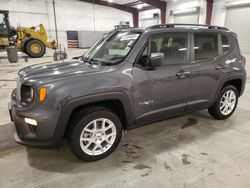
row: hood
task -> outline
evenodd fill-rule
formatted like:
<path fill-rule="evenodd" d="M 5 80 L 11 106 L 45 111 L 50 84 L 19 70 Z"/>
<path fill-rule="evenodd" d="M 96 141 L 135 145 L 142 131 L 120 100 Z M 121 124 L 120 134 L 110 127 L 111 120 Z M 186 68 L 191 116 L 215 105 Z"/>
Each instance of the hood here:
<path fill-rule="evenodd" d="M 67 60 L 67 61 L 44 63 L 34 65 L 21 69 L 18 74 L 21 80 L 29 80 L 30 82 L 34 82 L 48 80 L 53 80 L 57 78 L 59 78 L 80 74 L 88 74 L 98 72 L 102 72 L 108 69 L 108 67 L 106 66 L 93 65 L 87 64 L 79 60 Z"/>

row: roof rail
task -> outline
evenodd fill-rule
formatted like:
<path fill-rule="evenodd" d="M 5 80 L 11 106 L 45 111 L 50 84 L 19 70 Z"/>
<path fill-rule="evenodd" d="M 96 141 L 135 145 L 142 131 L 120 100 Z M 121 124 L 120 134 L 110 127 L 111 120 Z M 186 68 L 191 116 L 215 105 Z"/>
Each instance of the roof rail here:
<path fill-rule="evenodd" d="M 191 27 L 200 27 L 210 29 L 217 29 L 226 30 L 228 31 L 229 29 L 225 27 L 217 26 L 210 25 L 194 24 L 176 24 L 172 23 L 174 24 L 160 24 L 149 27 L 146 29 L 150 29 L 165 28 L 175 28 L 177 26 L 178 28 L 178 26 L 180 27 L 182 26 L 186 27 L 184 26 Z"/>

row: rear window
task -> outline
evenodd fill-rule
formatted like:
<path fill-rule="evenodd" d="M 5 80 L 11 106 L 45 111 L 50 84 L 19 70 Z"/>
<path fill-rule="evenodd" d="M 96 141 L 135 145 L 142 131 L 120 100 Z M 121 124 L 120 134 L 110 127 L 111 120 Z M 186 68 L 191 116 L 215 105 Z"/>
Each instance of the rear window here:
<path fill-rule="evenodd" d="M 212 59 L 218 56 L 218 35 L 216 34 L 194 34 L 194 59 L 197 60 L 201 60 Z"/>

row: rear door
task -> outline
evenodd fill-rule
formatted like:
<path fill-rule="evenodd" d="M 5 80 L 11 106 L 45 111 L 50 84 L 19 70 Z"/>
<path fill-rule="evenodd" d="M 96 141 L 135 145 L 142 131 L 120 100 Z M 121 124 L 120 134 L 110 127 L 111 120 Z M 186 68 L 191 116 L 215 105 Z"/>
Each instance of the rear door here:
<path fill-rule="evenodd" d="M 142 51 L 138 61 L 136 62 L 132 72 L 133 80 L 134 105 L 136 121 L 139 124 L 158 120 L 174 114 L 184 112 L 186 108 L 186 103 L 190 82 L 189 73 L 190 73 L 188 48 L 189 44 L 189 35 L 186 33 L 164 33 L 162 34 L 152 35 L 147 44 Z M 146 60 L 151 53 L 164 53 L 164 60 L 162 65 L 151 69 L 147 68 L 147 61 L 140 61 L 143 56 Z"/>
<path fill-rule="evenodd" d="M 192 62 L 191 79 L 191 83 L 189 95 L 187 103 L 189 108 L 196 109 L 202 109 L 207 107 L 213 103 L 216 94 L 222 80 L 227 74 L 228 69 L 226 64 L 229 51 L 230 47 L 229 45 L 227 36 L 223 35 L 214 32 L 206 33 L 198 32 L 192 34 L 192 56 L 191 58 Z"/>

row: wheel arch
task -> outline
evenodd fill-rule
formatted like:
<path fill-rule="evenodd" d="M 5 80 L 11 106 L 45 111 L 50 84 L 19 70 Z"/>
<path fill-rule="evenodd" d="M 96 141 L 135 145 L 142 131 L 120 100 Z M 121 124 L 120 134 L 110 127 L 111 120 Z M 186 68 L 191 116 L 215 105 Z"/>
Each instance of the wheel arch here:
<path fill-rule="evenodd" d="M 243 83 L 242 79 L 238 79 L 240 78 L 236 79 L 233 79 L 226 82 L 224 84 L 222 87 L 222 90 L 225 86 L 230 85 L 234 86 L 237 90 L 239 95 L 241 94 L 242 90 L 242 81 Z"/>
<path fill-rule="evenodd" d="M 245 77 L 243 75 L 239 74 L 235 75 L 230 75 L 230 77 L 222 82 L 220 89 L 220 90 L 224 88 L 227 85 L 233 85 L 237 90 L 240 97 L 243 93 L 245 88 Z"/>
<path fill-rule="evenodd" d="M 126 129 L 130 126 L 134 124 L 133 112 L 132 105 L 130 102 L 129 98 L 124 93 L 120 92 L 111 92 L 109 93 L 105 93 L 97 94 L 81 97 L 74 98 L 65 103 L 62 108 L 62 111 L 59 118 L 56 126 L 55 135 L 54 137 L 60 141 L 61 140 L 62 140 L 65 135 L 68 126 L 71 119 L 79 112 L 84 108 L 86 108 L 92 106 L 102 106 L 110 108 L 114 113 L 116 113 L 121 120 L 123 124 L 123 128 Z"/>
<path fill-rule="evenodd" d="M 231 85 L 235 86 L 239 93 L 239 97 L 240 96 L 243 94 L 245 87 L 245 77 L 241 74 L 236 74 L 234 75 L 226 76 L 221 80 L 215 95 L 214 98 L 213 102 L 210 104 L 213 105 L 215 100 L 217 99 L 219 95 L 221 90 L 227 85 Z"/>

